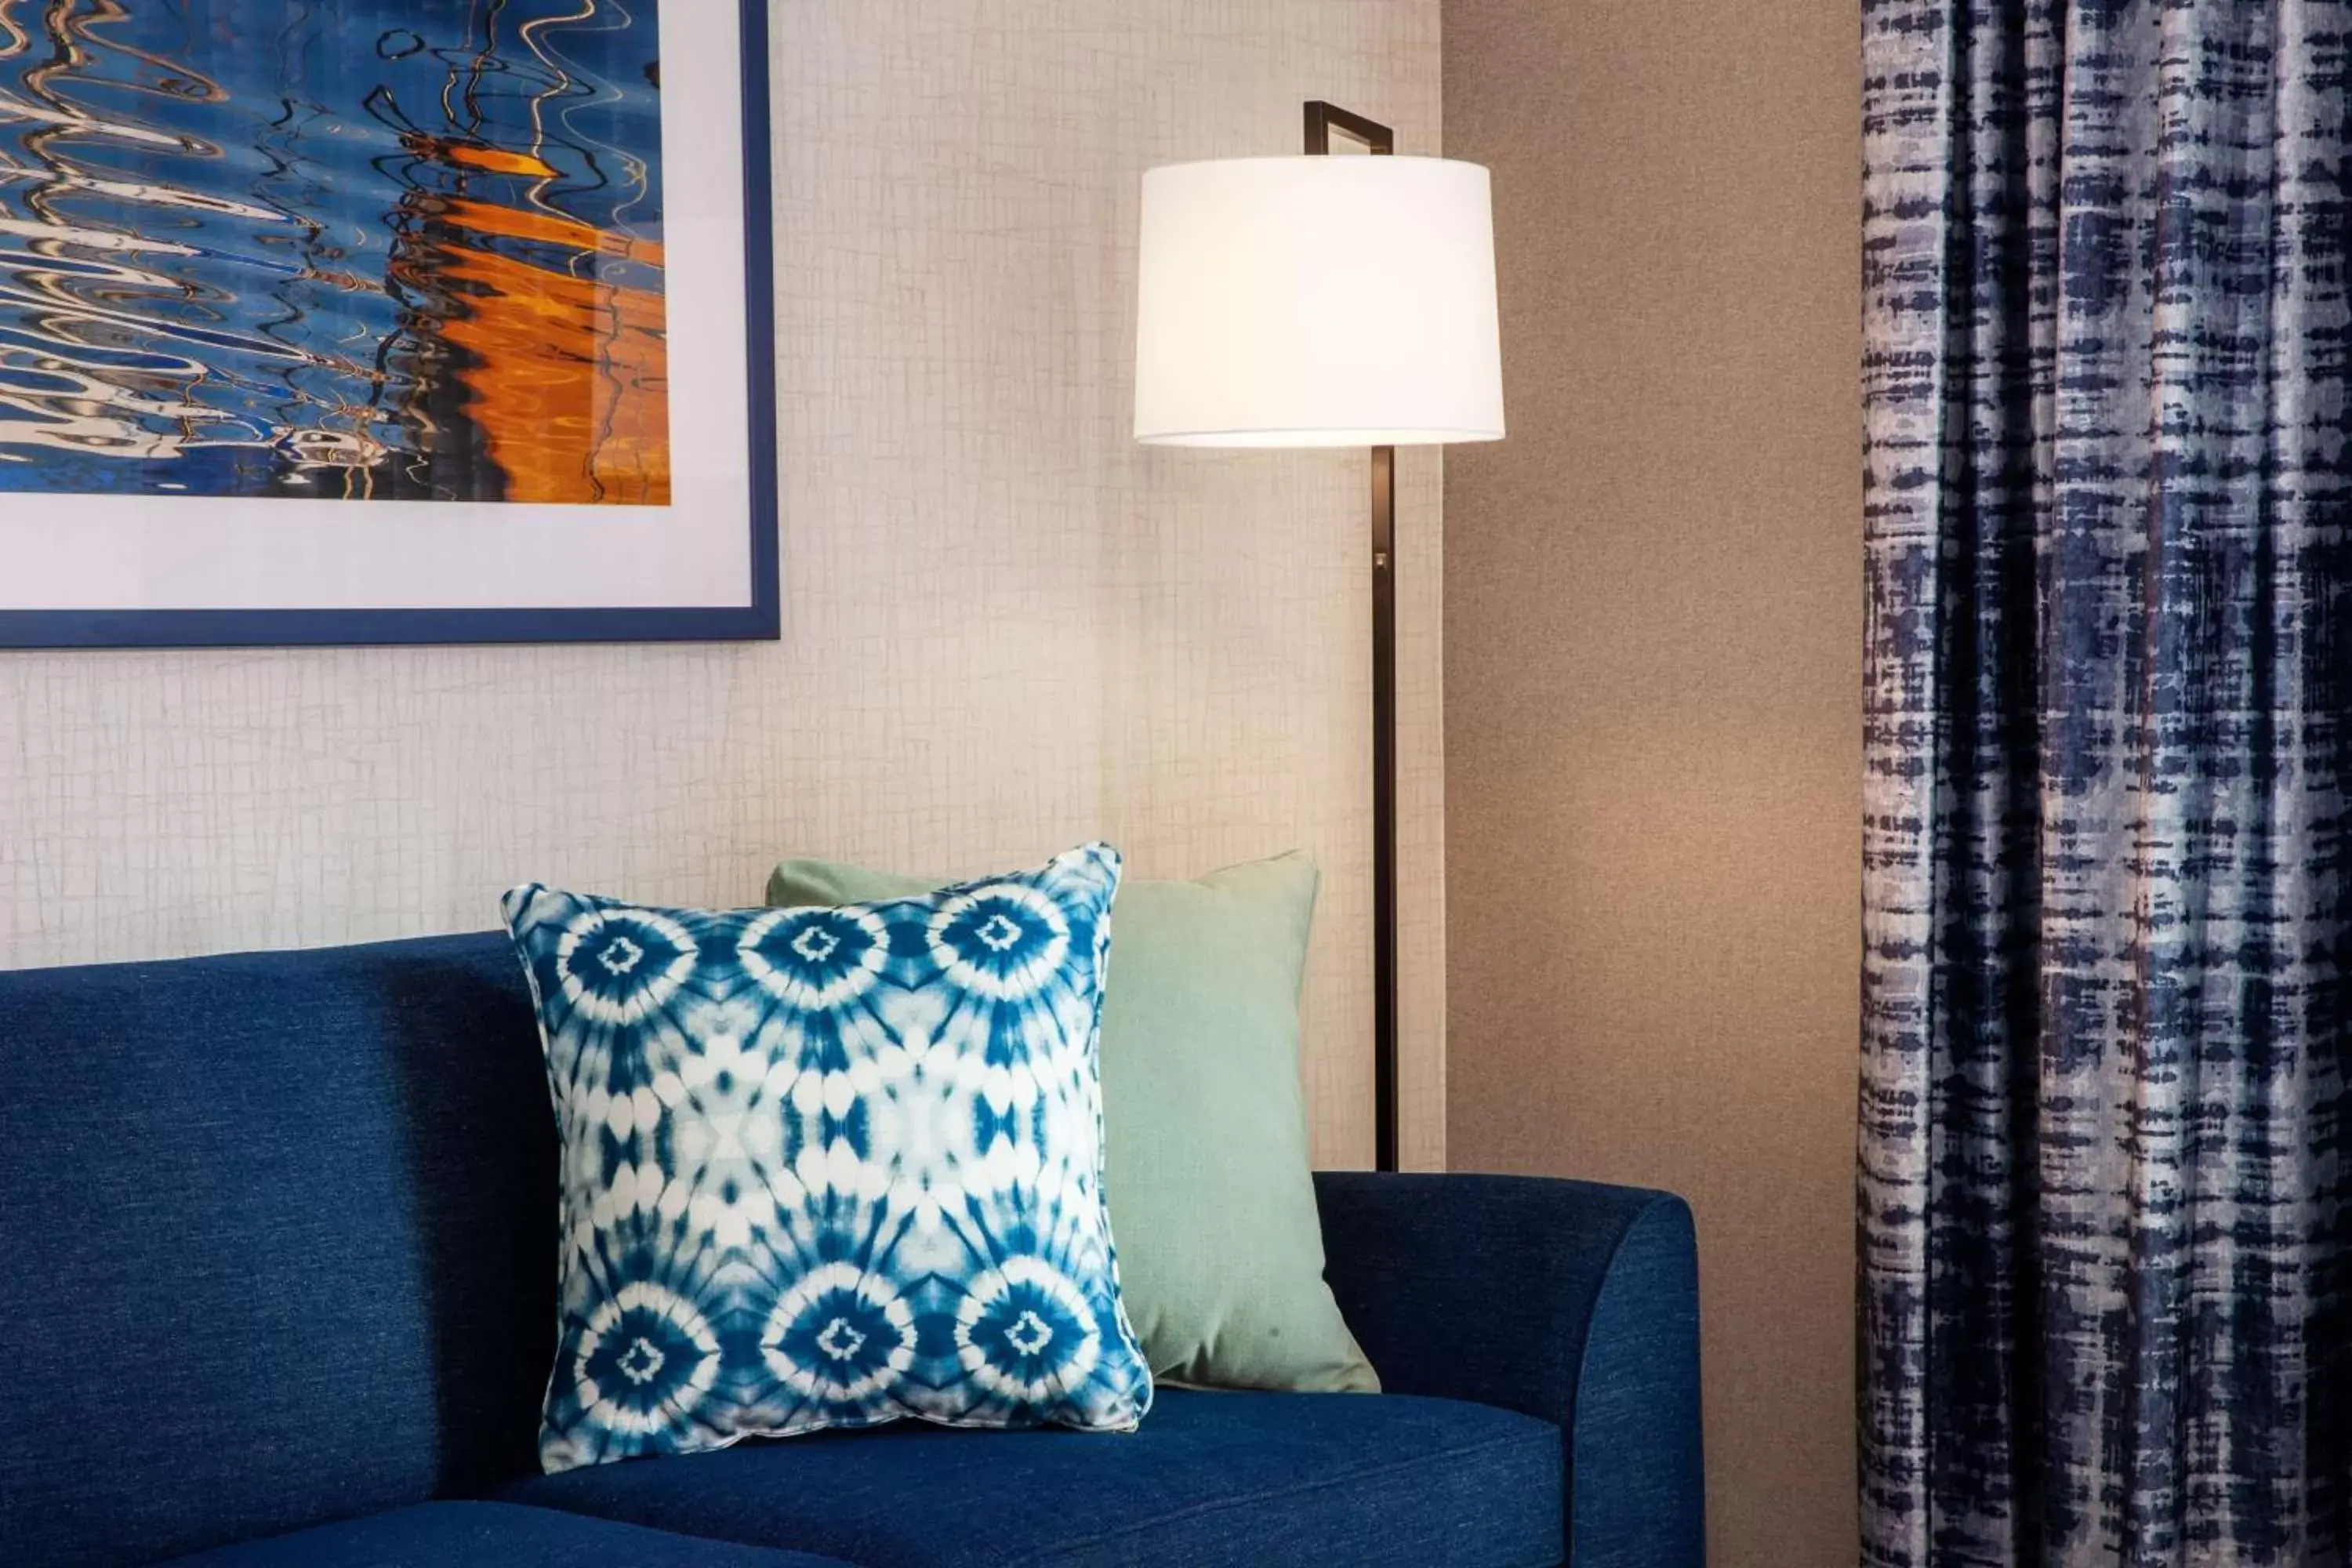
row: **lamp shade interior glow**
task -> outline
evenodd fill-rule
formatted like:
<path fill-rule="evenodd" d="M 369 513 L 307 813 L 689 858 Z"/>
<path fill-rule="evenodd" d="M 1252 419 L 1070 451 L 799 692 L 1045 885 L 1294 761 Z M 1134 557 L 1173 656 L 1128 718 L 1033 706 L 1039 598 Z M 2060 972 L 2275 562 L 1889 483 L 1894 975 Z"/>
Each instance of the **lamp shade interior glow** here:
<path fill-rule="evenodd" d="M 1431 444 L 1499 439 L 1504 434 L 1488 175 L 1482 166 L 1449 160 L 1390 156 L 1293 156 L 1205 162 L 1155 168 L 1143 176 L 1134 435 L 1141 443 L 1231 447 L 1291 447 Z"/>

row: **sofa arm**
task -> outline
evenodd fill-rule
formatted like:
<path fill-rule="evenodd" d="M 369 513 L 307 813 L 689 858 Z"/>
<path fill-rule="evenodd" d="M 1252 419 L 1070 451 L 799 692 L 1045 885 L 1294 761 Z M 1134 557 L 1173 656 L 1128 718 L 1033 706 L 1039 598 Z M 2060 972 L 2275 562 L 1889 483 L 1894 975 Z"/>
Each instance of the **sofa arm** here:
<path fill-rule="evenodd" d="M 1696 1568 L 1705 1558 L 1696 1242 L 1688 1206 L 1670 1194 L 1579 1182 L 1509 1176 L 1322 1172 L 1316 1174 L 1330 1283 L 1341 1310 L 1389 1392 L 1455 1398 L 1505 1407 L 1556 1423 L 1564 1433 L 1568 1557 L 1572 1568 Z"/>

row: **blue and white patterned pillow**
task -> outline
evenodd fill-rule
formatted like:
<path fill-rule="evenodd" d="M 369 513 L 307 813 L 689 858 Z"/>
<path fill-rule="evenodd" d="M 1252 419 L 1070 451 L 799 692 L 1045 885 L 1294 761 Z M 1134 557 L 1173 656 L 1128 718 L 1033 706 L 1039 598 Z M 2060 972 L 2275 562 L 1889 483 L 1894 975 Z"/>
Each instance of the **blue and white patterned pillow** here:
<path fill-rule="evenodd" d="M 835 908 L 710 911 L 649 909 L 527 884 L 507 894 L 502 907 L 533 989 L 564 1152 L 560 1339 L 540 1447 L 548 1472 L 625 1457 L 713 1449 L 743 1438 L 917 1417 L 952 1426 L 1133 1429 L 1150 1405 L 1151 1378 L 1123 1310 L 1103 1192 L 1097 1031 L 1119 856 L 1098 844 L 1066 853 L 1041 868 L 906 900 Z"/>

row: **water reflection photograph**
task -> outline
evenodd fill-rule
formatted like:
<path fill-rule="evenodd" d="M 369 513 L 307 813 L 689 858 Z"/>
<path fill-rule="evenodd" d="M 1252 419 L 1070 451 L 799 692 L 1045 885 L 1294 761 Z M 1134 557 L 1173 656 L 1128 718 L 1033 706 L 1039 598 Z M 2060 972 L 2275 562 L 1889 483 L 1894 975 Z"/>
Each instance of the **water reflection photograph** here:
<path fill-rule="evenodd" d="M 527 0 L 471 5 L 396 0 L 290 6 L 280 0 L 118 4 L 2 9 L 10 170 L 0 200 L 10 252 L 0 296 L 0 487 L 20 489 L 646 504 L 668 495 L 657 22 L 654 5 Z"/>
<path fill-rule="evenodd" d="M 651 0 L 0 0 L 0 520 L 27 528 L 33 498 L 109 498 L 124 549 L 149 556 L 163 507 L 212 500 L 272 503 L 208 519 L 234 552 L 238 533 L 299 516 L 347 525 L 356 502 L 524 509 L 655 516 L 681 501 L 681 424 L 729 428 L 699 498 L 751 516 L 751 543 L 732 532 L 745 583 L 757 576 L 761 520 L 745 455 L 761 402 L 763 301 L 765 180 L 764 106 L 752 100 L 754 7 Z M 693 230 L 724 241 L 693 280 L 732 285 L 705 316 L 699 360 L 680 355 L 667 227 L 677 164 L 699 165 L 703 205 L 728 220 Z M 687 157 L 665 144 L 664 24 L 686 57 L 688 97 L 746 81 L 743 124 L 688 106 Z M 709 573 L 666 564 L 641 537 L 617 532 L 620 567 L 577 590 L 597 605 L 647 579 L 696 578 L 677 592 L 700 604 Z M 247 580 L 185 584 L 187 603 L 301 608 L 251 587 Z M 701 405 L 673 405 L 681 366 L 700 367 Z M 167 608 L 176 590 L 167 573 L 126 572 Z M 515 575 L 516 561 L 478 563 L 458 551 L 448 570 Z M 370 574 L 348 561 L 310 574 L 340 581 Z M 0 615 L 54 606 L 0 594 Z M 437 592 L 412 583 L 400 603 L 429 607 Z"/>

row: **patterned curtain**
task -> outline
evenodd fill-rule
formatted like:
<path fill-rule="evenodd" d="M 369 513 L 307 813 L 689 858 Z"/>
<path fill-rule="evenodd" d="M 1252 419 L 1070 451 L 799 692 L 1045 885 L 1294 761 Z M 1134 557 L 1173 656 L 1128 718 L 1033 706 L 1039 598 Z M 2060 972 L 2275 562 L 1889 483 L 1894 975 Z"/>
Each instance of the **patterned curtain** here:
<path fill-rule="evenodd" d="M 1867 1564 L 2345 1564 L 2352 1461 L 2352 500 L 2347 384 L 2351 5 L 2314 0 L 1864 0 L 1867 569 L 1865 955 L 1859 1200 L 1863 1561 Z"/>

